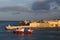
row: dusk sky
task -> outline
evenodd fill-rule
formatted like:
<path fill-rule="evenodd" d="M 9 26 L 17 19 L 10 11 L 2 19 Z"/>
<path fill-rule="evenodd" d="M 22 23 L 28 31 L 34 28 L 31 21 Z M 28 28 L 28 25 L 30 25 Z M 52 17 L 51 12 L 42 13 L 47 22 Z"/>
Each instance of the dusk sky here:
<path fill-rule="evenodd" d="M 45 19 L 60 19 L 60 0 L 0 0 L 0 20 L 19 20 L 17 21 L 22 20 L 37 20 L 40 19 L 38 20 Z"/>

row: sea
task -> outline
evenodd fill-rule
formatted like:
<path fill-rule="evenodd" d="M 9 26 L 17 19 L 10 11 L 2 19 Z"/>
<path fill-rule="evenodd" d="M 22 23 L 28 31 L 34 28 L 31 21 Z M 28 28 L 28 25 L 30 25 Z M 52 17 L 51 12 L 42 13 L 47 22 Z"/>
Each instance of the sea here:
<path fill-rule="evenodd" d="M 13 30 L 5 30 L 5 27 L 9 24 L 13 26 L 14 25 L 18 24 L 20 21 L 0 21 L 0 40 L 60 40 L 60 28 L 41 28 L 43 29 L 38 28 L 32 29 L 34 30 L 32 34 L 15 34 L 14 35 Z"/>

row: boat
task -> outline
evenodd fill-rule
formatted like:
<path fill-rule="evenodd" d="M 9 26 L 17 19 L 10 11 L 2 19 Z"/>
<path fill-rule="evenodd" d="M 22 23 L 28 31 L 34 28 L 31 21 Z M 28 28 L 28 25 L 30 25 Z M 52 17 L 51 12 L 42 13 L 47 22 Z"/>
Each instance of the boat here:
<path fill-rule="evenodd" d="M 17 29 L 12 31 L 14 32 L 12 33 L 20 34 L 18 33 L 23 34 L 24 33 L 24 29 Z"/>
<path fill-rule="evenodd" d="M 32 34 L 33 30 L 29 29 L 26 31 L 24 30 L 26 29 L 17 29 L 12 31 L 14 32 L 12 33 L 19 34 Z"/>

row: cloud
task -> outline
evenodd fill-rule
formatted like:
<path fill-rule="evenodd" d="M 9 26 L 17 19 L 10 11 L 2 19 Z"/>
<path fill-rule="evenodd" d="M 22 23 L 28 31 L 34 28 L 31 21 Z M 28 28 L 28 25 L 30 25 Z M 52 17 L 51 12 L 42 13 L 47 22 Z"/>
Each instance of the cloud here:
<path fill-rule="evenodd" d="M 14 11 L 4 12 L 0 12 L 0 20 L 35 20 L 48 19 L 59 19 L 60 17 L 60 10 L 53 10 L 49 11 L 45 11 L 35 12 L 25 12 L 19 11 L 17 16 L 17 14 L 12 15 L 12 13 L 16 12 L 15 13 L 18 11 Z M 4 14 L 4 15 L 3 16 L 3 14 Z"/>
<path fill-rule="evenodd" d="M 43 10 L 41 9 L 45 10 L 43 9 L 49 9 L 49 4 L 44 1 L 45 2 L 36 1 L 38 2 L 34 2 L 32 5 L 32 9 L 35 10 Z"/>
<path fill-rule="evenodd" d="M 10 0 L 0 0 L 0 7 L 4 7 L 11 6 L 15 6 L 16 4 L 16 3 Z"/>
<path fill-rule="evenodd" d="M 60 5 L 60 0 L 43 0 L 41 3 L 41 0 L 39 0 L 35 1 L 32 5 L 32 9 L 35 10 L 47 10 L 58 9 L 58 8 Z"/>
<path fill-rule="evenodd" d="M 60 18 L 60 7 L 58 1 L 54 0 L 52 1 L 52 0 L 0 0 L 0 7 L 2 7 L 2 8 L 0 8 L 0 20 L 34 20 L 34 19 L 59 19 Z M 31 6 L 34 7 L 31 9 Z M 35 12 L 34 10 L 36 10 Z M 57 7 L 57 10 L 56 7 Z M 34 10 L 31 10 L 34 9 Z M 51 9 L 51 10 L 50 9 Z M 54 10 L 53 10 L 54 9 Z"/>

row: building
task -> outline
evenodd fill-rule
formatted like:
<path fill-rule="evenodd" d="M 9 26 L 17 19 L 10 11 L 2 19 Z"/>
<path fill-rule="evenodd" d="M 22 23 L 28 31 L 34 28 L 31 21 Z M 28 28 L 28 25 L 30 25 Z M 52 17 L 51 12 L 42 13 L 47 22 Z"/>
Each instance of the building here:
<path fill-rule="evenodd" d="M 29 24 L 31 25 L 29 26 L 36 27 L 40 27 L 40 23 L 34 22 L 33 22 Z"/>

